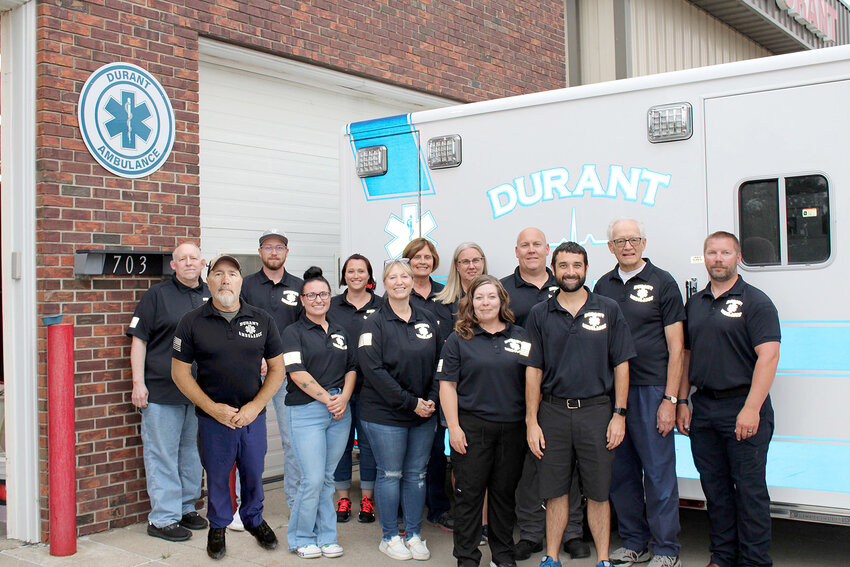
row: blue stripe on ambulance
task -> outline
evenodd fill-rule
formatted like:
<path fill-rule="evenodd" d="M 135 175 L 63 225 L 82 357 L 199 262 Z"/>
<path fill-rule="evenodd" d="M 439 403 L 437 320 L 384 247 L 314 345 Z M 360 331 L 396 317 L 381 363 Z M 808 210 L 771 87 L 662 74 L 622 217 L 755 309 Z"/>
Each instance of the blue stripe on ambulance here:
<path fill-rule="evenodd" d="M 367 200 L 387 199 L 416 197 L 420 194 L 433 194 L 434 190 L 427 165 L 419 148 L 417 133 L 409 114 L 348 124 L 347 128 L 352 152 L 356 156 L 357 149 L 378 145 L 383 145 L 387 147 L 388 172 L 384 175 L 360 179 Z"/>

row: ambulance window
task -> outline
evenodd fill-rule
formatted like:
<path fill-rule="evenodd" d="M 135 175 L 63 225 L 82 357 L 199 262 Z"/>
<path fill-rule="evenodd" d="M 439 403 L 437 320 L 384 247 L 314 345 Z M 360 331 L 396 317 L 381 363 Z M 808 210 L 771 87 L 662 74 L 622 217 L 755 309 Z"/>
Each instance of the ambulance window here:
<path fill-rule="evenodd" d="M 804 176 L 786 178 L 786 207 L 788 250 L 788 264 L 821 263 L 830 257 L 830 233 L 828 191 L 827 179 L 820 175 Z"/>
<path fill-rule="evenodd" d="M 828 182 L 823 175 L 808 175 L 793 177 L 748 181 L 739 187 L 739 222 L 743 261 L 747 266 L 759 267 L 823 263 L 828 260 L 831 253 Z M 780 203 L 784 198 L 784 207 L 780 210 Z"/>
<path fill-rule="evenodd" d="M 745 182 L 741 185 L 739 195 L 740 217 L 740 234 L 743 260 L 745 264 L 756 266 L 778 265 L 780 261 L 780 242 L 778 196 L 778 179 Z"/>

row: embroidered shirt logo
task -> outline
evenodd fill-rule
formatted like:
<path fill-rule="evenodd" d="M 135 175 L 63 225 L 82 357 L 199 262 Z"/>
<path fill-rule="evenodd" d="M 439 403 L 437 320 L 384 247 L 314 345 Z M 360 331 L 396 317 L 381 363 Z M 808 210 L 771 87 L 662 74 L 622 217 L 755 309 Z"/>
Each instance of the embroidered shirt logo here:
<path fill-rule="evenodd" d="M 346 341 L 344 335 L 339 334 L 335 333 L 330 336 L 332 341 L 331 344 L 336 348 L 342 350 L 347 350 L 347 346 Z"/>
<path fill-rule="evenodd" d="M 416 336 L 421 339 L 429 339 L 433 337 L 429 323 L 419 323 L 414 325 L 414 327 L 416 330 Z"/>
<path fill-rule="evenodd" d="M 509 338 L 505 340 L 505 351 L 511 353 L 518 354 L 521 356 L 526 357 L 530 354 L 531 343 L 526 341 L 521 341 L 517 339 Z"/>
<path fill-rule="evenodd" d="M 655 299 L 651 294 L 654 288 L 648 284 L 635 284 L 633 288 L 633 293 L 628 296 L 633 301 L 642 303 L 651 302 Z"/>
<path fill-rule="evenodd" d="M 284 290 L 281 298 L 281 302 L 289 306 L 297 306 L 298 302 L 298 292 L 293 290 Z"/>
<path fill-rule="evenodd" d="M 725 308 L 721 309 L 721 312 L 724 316 L 732 318 L 740 318 L 743 314 L 741 310 L 743 303 L 742 301 L 735 299 L 727 299 Z"/>
<path fill-rule="evenodd" d="M 607 323 L 603 322 L 605 318 L 605 314 L 600 312 L 587 312 L 583 314 L 585 320 L 582 324 L 583 328 L 590 331 L 601 331 L 607 328 Z"/>
<path fill-rule="evenodd" d="M 239 323 L 240 329 L 238 333 L 242 337 L 252 339 L 260 338 L 264 335 L 258 328 L 258 323 L 254 321 L 240 321 Z"/>

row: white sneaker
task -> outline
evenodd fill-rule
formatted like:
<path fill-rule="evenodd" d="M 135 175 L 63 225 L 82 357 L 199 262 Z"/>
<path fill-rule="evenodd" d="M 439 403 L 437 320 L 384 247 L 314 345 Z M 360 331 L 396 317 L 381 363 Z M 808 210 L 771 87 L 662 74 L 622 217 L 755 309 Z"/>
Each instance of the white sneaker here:
<path fill-rule="evenodd" d="M 678 556 L 672 556 L 654 555 L 649 563 L 647 567 L 682 567 L 681 561 Z"/>
<path fill-rule="evenodd" d="M 610 561 L 614 567 L 629 567 L 636 563 L 643 563 L 649 561 L 652 557 L 651 552 L 647 549 L 640 552 L 623 547 L 621 547 L 610 554 Z"/>
<path fill-rule="evenodd" d="M 245 531 L 245 528 L 241 520 L 238 509 L 234 514 L 231 523 L 226 527 L 230 530 L 235 531 Z"/>
<path fill-rule="evenodd" d="M 308 559 L 313 559 L 318 558 L 322 556 L 322 551 L 317 545 L 311 544 L 299 547 L 294 552 L 301 558 Z"/>
<path fill-rule="evenodd" d="M 418 536 L 413 536 L 405 542 L 414 560 L 426 560 L 430 559 L 430 552 L 427 547 L 425 541 Z"/>
<path fill-rule="evenodd" d="M 330 544 L 325 544 L 321 546 L 321 552 L 324 557 L 331 558 L 336 558 L 342 556 L 344 552 L 343 547 L 336 543 L 332 543 Z"/>
<path fill-rule="evenodd" d="M 398 560 L 408 560 L 414 557 L 400 536 L 395 536 L 388 540 L 382 540 L 379 546 L 379 551 L 380 551 L 391 558 Z"/>

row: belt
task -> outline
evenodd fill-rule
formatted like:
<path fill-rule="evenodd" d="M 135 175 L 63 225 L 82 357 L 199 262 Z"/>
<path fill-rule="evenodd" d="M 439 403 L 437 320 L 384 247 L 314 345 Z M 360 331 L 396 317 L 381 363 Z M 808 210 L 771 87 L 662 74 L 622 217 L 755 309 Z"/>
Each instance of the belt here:
<path fill-rule="evenodd" d="M 697 393 L 706 397 L 717 400 L 744 396 L 748 395 L 750 388 L 750 384 L 727 389 L 719 389 L 721 390 L 706 388 L 698 388 Z"/>
<path fill-rule="evenodd" d="M 611 403 L 608 395 L 603 395 L 587 398 L 580 399 L 574 398 L 561 398 L 548 394 L 543 394 L 542 399 L 547 402 L 556 405 L 564 407 L 568 409 L 579 409 L 583 407 L 607 404 Z"/>

